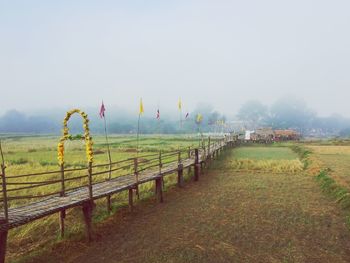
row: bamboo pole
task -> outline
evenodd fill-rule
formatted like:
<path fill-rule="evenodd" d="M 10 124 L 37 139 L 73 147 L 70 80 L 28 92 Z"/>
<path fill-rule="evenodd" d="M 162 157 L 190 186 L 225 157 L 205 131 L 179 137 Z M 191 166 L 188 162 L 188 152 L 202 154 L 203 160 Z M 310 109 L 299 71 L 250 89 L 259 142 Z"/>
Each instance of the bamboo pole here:
<path fill-rule="evenodd" d="M 108 155 L 109 165 L 109 169 L 108 180 L 111 180 L 112 160 L 111 155 L 109 142 L 108 138 L 107 127 L 105 115 L 105 113 L 103 113 L 104 125 L 105 138 L 107 146 Z M 107 203 L 107 210 L 109 214 L 112 210 L 111 205 L 111 197 L 109 194 L 106 199 Z"/>
<path fill-rule="evenodd" d="M 6 168 L 4 164 L 1 164 L 1 171 L 2 185 L 3 197 L 4 213 L 6 224 L 8 221 L 8 203 L 7 192 L 6 181 L 5 168 Z"/>
<path fill-rule="evenodd" d="M 161 174 L 162 164 L 162 154 L 160 149 L 159 151 L 159 174 Z"/>
<path fill-rule="evenodd" d="M 199 157 L 199 152 L 197 148 L 195 150 L 195 166 L 194 164 L 195 168 L 194 166 L 195 174 L 195 179 L 193 180 L 198 181 L 199 179 L 200 168 Z"/>
<path fill-rule="evenodd" d="M 181 151 L 179 151 L 178 154 L 178 185 L 179 187 L 183 187 L 183 166 L 181 158 Z"/>
<path fill-rule="evenodd" d="M 4 211 L 5 223 L 8 223 L 8 202 L 7 198 L 6 181 L 5 168 L 6 170 L 2 148 L 1 141 L 0 139 L 0 144 L 1 164 L 1 169 L 2 187 L 3 195 Z M 5 231 L 0 231 L 0 263 L 4 263 L 5 261 L 6 252 L 7 244 L 8 230 L 3 230 Z"/>
<path fill-rule="evenodd" d="M 60 195 L 61 197 L 65 196 L 65 183 L 64 168 L 64 163 L 61 163 L 60 166 L 61 183 L 61 191 Z"/>
<path fill-rule="evenodd" d="M 191 159 L 191 146 L 189 146 L 188 149 L 188 159 Z M 192 173 L 191 172 L 191 164 L 188 168 L 188 174 Z"/>
<path fill-rule="evenodd" d="M 4 165 L 5 164 L 4 161 L 4 157 L 2 147 L 2 143 L 0 139 L 0 148 L 1 160 L 1 164 Z"/>
<path fill-rule="evenodd" d="M 140 198 L 139 195 L 138 177 L 138 157 L 134 158 L 134 173 L 136 185 L 136 194 L 138 199 Z"/>
<path fill-rule="evenodd" d="M 92 162 L 89 162 L 88 165 L 88 183 L 89 195 L 89 199 L 92 200 L 93 200 L 93 196 L 92 183 Z"/>
<path fill-rule="evenodd" d="M 208 140 L 208 155 L 207 157 L 210 161 L 211 157 L 211 139 L 209 135 Z"/>
<path fill-rule="evenodd" d="M 141 114 L 139 114 L 138 118 L 137 133 L 137 143 L 136 152 L 138 158 L 139 148 L 139 139 L 140 125 L 140 120 Z"/>
<path fill-rule="evenodd" d="M 129 207 L 129 211 L 132 212 L 133 210 L 133 189 L 129 189 L 128 191 Z"/>
<path fill-rule="evenodd" d="M 65 228 L 64 219 L 65 221 L 66 214 L 65 210 L 61 210 L 59 213 L 59 218 L 60 236 L 62 238 L 64 238 Z M 64 168 L 64 164 L 63 162 L 60 166 L 61 184 L 61 189 L 60 196 L 63 197 L 65 196 L 65 185 Z"/>
<path fill-rule="evenodd" d="M 66 210 L 61 210 L 59 213 L 59 217 L 60 233 L 60 237 L 63 238 L 64 238 L 65 231 L 65 227 L 64 220 L 66 216 Z"/>
<path fill-rule="evenodd" d="M 0 231 L 0 263 L 5 263 L 6 250 L 7 244 L 8 231 L 6 230 L 4 231 Z"/>
<path fill-rule="evenodd" d="M 109 162 L 109 176 L 108 178 L 110 181 L 111 177 L 111 166 L 112 160 L 111 155 L 109 141 L 108 139 L 107 128 L 105 114 L 103 115 L 104 123 L 105 139 L 106 141 L 108 154 Z"/>
<path fill-rule="evenodd" d="M 1 170 L 2 186 L 3 196 L 4 210 L 4 214 L 6 222 L 8 222 L 8 202 L 7 193 L 6 176 L 5 169 L 6 169 L 3 152 L 2 148 L 1 139 L 0 141 L 0 145 L 1 163 Z"/>

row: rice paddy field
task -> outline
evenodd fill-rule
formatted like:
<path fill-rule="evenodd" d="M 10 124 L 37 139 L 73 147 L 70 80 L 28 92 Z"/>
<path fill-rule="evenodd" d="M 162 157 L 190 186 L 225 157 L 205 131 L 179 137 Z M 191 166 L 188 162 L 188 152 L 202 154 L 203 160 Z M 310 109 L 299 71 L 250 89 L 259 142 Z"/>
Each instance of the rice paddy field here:
<path fill-rule="evenodd" d="M 350 146 L 348 145 L 306 145 L 307 148 L 311 150 L 313 156 L 320 162 L 320 166 L 329 168 L 330 175 L 341 185 L 350 189 Z"/>
<path fill-rule="evenodd" d="M 58 136 L 3 136 L 1 140 L 6 166 L 6 177 L 10 176 L 59 170 L 57 155 L 57 148 Z M 43 246 L 55 243 L 60 239 L 58 235 L 58 222 L 57 215 L 53 215 L 9 231 L 8 248 L 8 258 L 12 260 L 37 250 Z M 199 136 L 177 136 L 141 136 L 139 143 L 139 156 L 147 155 L 161 151 L 165 153 L 176 150 L 199 146 Z M 113 162 L 127 159 L 136 156 L 137 142 L 135 136 L 112 136 L 108 137 L 111 154 L 111 158 Z M 66 141 L 65 148 L 65 168 L 83 168 L 87 167 L 84 141 Z M 84 231 L 84 227 L 80 209 L 69 209 L 66 220 L 66 238 L 82 238 Z M 108 154 L 105 136 L 93 136 L 94 164 L 108 164 Z M 51 193 L 59 190 L 59 184 L 55 184 L 32 189 L 21 190 L 21 195 L 31 195 Z M 98 200 L 93 221 L 100 221 L 109 216 L 104 201 Z M 119 208 L 127 205 L 127 193 L 122 193 L 112 196 L 112 208 L 114 212 Z M 59 179 L 59 172 L 46 177 L 42 176 L 19 178 L 15 180 L 22 182 L 26 180 L 39 181 Z M 146 198 L 153 194 L 153 186 L 151 182 L 140 186 L 140 198 Z M 77 182 L 70 182 L 66 187 L 70 188 L 87 184 L 86 179 L 82 179 Z M 168 177 L 165 181 L 165 188 L 176 183 L 176 177 Z M 10 206 L 24 205 L 28 200 L 11 201 Z M 87 172 L 83 169 L 79 174 L 75 171 L 74 176 L 79 176 Z M 106 180 L 102 176 L 94 178 L 94 180 Z M 73 174 L 67 172 L 65 177 L 69 178 Z M 18 192 L 11 192 L 15 196 Z M 177 156 L 171 158 L 177 159 Z"/>
<path fill-rule="evenodd" d="M 350 189 L 350 146 L 314 142 L 297 145 L 311 152 L 306 161 L 298 151 L 293 150 L 295 143 L 278 143 L 271 145 L 246 145 L 227 151 L 217 160 L 212 162 L 198 183 L 191 182 L 192 171 L 185 172 L 185 189 L 175 189 L 176 176 L 166 176 L 165 181 L 165 204 L 156 204 L 153 199 L 155 189 L 152 183 L 144 184 L 140 189 L 140 200 L 136 202 L 136 212 L 130 214 L 127 209 L 127 193 L 112 195 L 112 213 L 107 212 L 105 199 L 97 201 L 93 216 L 94 226 L 99 234 L 92 244 L 86 244 L 82 211 L 78 208 L 68 210 L 66 220 L 66 237 L 62 240 L 59 235 L 58 215 L 53 215 L 9 231 L 7 262 L 114 262 L 116 258 L 120 262 L 214 262 L 265 262 L 350 262 L 350 234 L 347 213 L 332 198 L 324 193 L 311 170 L 319 171 L 325 168 L 336 181 Z M 9 136 L 1 138 L 8 175 L 57 170 L 58 166 L 56 146 L 59 138 L 55 136 Z M 199 146 L 199 138 L 195 136 L 141 136 L 139 155 Z M 113 162 L 136 156 L 136 138 L 132 136 L 109 136 Z M 68 141 L 65 150 L 66 167 L 77 168 L 86 167 L 85 145 L 80 141 Z M 96 164 L 108 163 L 107 147 L 103 136 L 96 136 L 94 140 L 94 156 Z"/>
<path fill-rule="evenodd" d="M 12 137 L 6 137 L 2 138 L 3 149 L 6 163 L 8 167 L 7 172 L 10 174 L 19 174 L 28 172 L 28 170 L 37 171 L 43 171 L 57 169 L 58 164 L 57 155 L 57 144 L 59 140 L 59 136 L 44 136 L 30 137 L 14 136 Z M 143 136 L 140 140 L 139 144 L 140 150 L 140 155 L 143 153 L 157 152 L 160 150 L 167 152 L 181 148 L 198 146 L 200 140 L 195 136 L 160 136 L 162 137 Z M 135 136 L 109 136 L 109 140 L 111 152 L 112 161 L 116 161 L 135 156 L 137 143 Z M 84 142 L 80 140 L 78 141 L 67 141 L 65 144 L 65 167 L 86 167 L 86 159 Z M 107 147 L 105 137 L 101 136 L 93 137 L 94 143 L 93 147 L 94 151 L 94 163 L 99 164 L 108 162 Z"/>
<path fill-rule="evenodd" d="M 99 235 L 93 243 L 88 244 L 82 239 L 69 239 L 54 244 L 40 253 L 26 258 L 25 262 L 41 263 L 52 262 L 134 262 L 146 263 L 169 262 L 177 263 L 188 262 L 202 263 L 223 262 L 334 262 L 345 263 L 350 261 L 350 232 L 346 224 L 346 214 L 329 195 L 324 194 L 319 184 L 300 158 L 301 154 L 293 151 L 291 147 L 280 144 L 267 146 L 244 146 L 228 150 L 216 160 L 211 162 L 198 182 L 187 181 L 184 188 L 169 187 L 164 196 L 165 202 L 161 204 L 150 198 L 138 202 L 132 214 L 122 207 L 115 213 L 95 226 Z M 310 157 L 317 158 L 317 154 L 313 152 Z"/>
<path fill-rule="evenodd" d="M 298 155 L 294 152 L 288 147 L 284 147 L 245 147 L 238 150 L 232 152 L 232 159 L 228 162 L 231 168 L 236 171 L 253 171 L 258 172 L 260 171 L 267 172 L 267 171 L 275 173 L 292 173 L 299 172 L 303 170 L 303 163 L 299 160 Z"/>

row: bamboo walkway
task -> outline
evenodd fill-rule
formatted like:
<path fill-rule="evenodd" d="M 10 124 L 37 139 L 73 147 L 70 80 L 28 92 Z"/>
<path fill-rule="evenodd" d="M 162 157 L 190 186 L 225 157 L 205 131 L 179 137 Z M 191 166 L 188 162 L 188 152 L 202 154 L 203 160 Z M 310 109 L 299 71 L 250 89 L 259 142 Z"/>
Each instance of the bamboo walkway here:
<path fill-rule="evenodd" d="M 179 187 L 183 186 L 183 169 L 194 166 L 194 180 L 198 180 L 202 165 L 203 164 L 217 155 L 225 148 L 234 146 L 237 141 L 236 138 L 228 138 L 230 137 L 207 143 L 209 147 L 201 149 L 191 149 L 186 152 L 177 151 L 160 155 L 151 155 L 149 160 L 138 161 L 136 158 L 126 160 L 122 162 L 111 163 L 104 165 L 92 166 L 88 167 L 88 184 L 77 187 L 72 190 L 65 190 L 65 183 L 69 180 L 63 176 L 66 171 L 75 172 L 75 170 L 61 170 L 61 179 L 52 181 L 42 182 L 33 182 L 27 186 L 16 188 L 8 188 L 11 183 L 7 183 L 12 179 L 21 178 L 25 176 L 9 176 L 5 178 L 5 166 L 2 170 L 2 186 L 1 193 L 3 194 L 2 205 L 4 209 L 0 213 L 0 263 L 5 262 L 6 246 L 8 230 L 59 212 L 61 235 L 64 236 L 64 221 L 66 209 L 81 206 L 83 211 L 88 240 L 92 239 L 92 233 L 91 218 L 94 205 L 94 200 L 107 197 L 107 203 L 110 210 L 110 197 L 114 194 L 124 191 L 129 191 L 129 206 L 132 210 L 133 202 L 133 193 L 138 191 L 138 186 L 148 182 L 155 181 L 155 190 L 158 202 L 163 202 L 162 187 L 162 181 L 164 176 L 172 174 L 177 174 Z M 19 195 L 20 192 L 31 188 L 44 186 L 58 183 L 62 185 L 62 191 L 51 193 L 47 196 L 29 196 L 28 199 L 36 198 L 40 199 L 20 206 L 11 206 L 11 200 L 27 198 L 25 195 Z M 98 182 L 93 182 L 93 176 L 109 173 L 110 179 Z M 126 167 L 127 168 L 134 167 L 133 171 L 128 170 L 126 174 L 120 175 L 113 177 L 115 173 Z M 100 166 L 108 167 L 105 171 L 93 173 L 92 168 L 102 167 Z M 16 196 L 9 196 L 12 189 Z M 181 154 L 186 154 L 186 158 L 181 158 Z M 146 167 L 141 167 L 142 162 L 145 162 Z M 28 176 L 34 176 L 38 174 L 25 175 Z M 38 175 L 45 175 L 44 172 Z M 116 169 L 114 165 L 119 165 Z M 54 173 L 53 171 L 45 174 Z M 125 162 L 126 166 L 122 166 Z M 82 176 L 76 178 L 81 179 Z"/>

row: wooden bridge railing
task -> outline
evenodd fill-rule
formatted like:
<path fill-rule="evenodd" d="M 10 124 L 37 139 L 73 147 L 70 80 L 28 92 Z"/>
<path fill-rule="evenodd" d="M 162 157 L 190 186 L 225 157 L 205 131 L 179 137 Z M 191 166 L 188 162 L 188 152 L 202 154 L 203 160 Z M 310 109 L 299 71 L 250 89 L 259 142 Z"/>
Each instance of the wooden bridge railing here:
<path fill-rule="evenodd" d="M 89 238 L 91 238 L 91 217 L 93 200 L 107 196 L 107 206 L 110 211 L 110 195 L 125 190 L 129 190 L 129 204 L 132 209 L 133 196 L 133 189 L 138 195 L 138 185 L 150 181 L 155 181 L 158 200 L 162 201 L 162 180 L 165 175 L 178 172 L 178 185 L 183 186 L 183 168 L 194 166 L 194 179 L 198 181 L 200 170 L 202 165 L 209 162 L 214 157 L 224 148 L 232 144 L 237 139 L 228 135 L 220 139 L 209 139 L 199 148 L 190 147 L 169 151 L 161 151 L 137 156 L 118 161 L 101 164 L 95 164 L 89 163 L 87 167 L 66 168 L 62 164 L 58 170 L 17 175 L 6 175 L 6 165 L 1 163 L 1 176 L 0 221 L 0 263 L 4 262 L 7 236 L 8 230 L 59 211 L 60 217 L 61 236 L 64 234 L 64 224 L 65 210 L 72 207 L 82 205 Z"/>

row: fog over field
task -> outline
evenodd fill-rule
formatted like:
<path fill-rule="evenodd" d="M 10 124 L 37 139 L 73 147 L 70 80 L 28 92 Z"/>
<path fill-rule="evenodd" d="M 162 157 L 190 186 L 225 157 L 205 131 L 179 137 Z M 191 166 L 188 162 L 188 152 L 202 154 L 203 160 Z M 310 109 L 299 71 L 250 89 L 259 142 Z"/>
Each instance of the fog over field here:
<path fill-rule="evenodd" d="M 0 1 L 0 101 L 1 131 L 18 131 L 7 127 L 21 122 L 21 116 L 8 111 L 17 110 L 27 118 L 40 119 L 42 126 L 47 127 L 49 122 L 56 123 L 61 120 L 67 109 L 78 107 L 95 114 L 103 98 L 112 123 L 124 123 L 122 117 L 137 118 L 139 98 L 143 98 L 146 114 L 153 119 L 158 105 L 169 121 L 176 122 L 178 97 L 182 98 L 184 112 L 197 112 L 203 103 L 211 105 L 212 109 L 230 120 L 236 118 L 242 106 L 248 101 L 261 101 L 267 108 L 286 98 L 295 98 L 316 116 L 324 118 L 332 115 L 342 122 L 342 129 L 349 124 L 350 110 L 348 102 L 350 86 L 350 36 L 347 32 L 350 27 L 350 1 L 239 1 L 162 1 Z M 301 117 L 297 112 L 293 118 Z M 306 113 L 305 118 L 312 121 Z M 52 131 L 58 128 L 50 126 Z M 22 132 L 29 130 L 22 128 Z"/>

